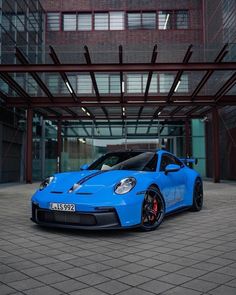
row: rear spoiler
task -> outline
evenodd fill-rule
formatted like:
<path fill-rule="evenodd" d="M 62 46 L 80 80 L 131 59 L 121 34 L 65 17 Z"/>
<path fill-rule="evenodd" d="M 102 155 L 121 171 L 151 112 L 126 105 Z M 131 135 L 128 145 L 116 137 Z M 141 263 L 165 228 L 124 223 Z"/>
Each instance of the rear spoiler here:
<path fill-rule="evenodd" d="M 193 164 L 197 165 L 198 163 L 198 158 L 181 158 L 180 160 L 186 164 L 186 165 L 189 164 Z"/>

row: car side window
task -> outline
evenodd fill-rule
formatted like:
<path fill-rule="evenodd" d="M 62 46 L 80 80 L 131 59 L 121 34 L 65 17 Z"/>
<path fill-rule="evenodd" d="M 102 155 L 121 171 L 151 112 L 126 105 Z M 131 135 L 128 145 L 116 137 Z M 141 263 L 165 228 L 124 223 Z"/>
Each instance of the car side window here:
<path fill-rule="evenodd" d="M 163 154 L 162 157 L 160 167 L 160 171 L 165 171 L 166 166 L 170 164 L 176 164 L 176 162 L 174 158 L 170 155 L 166 154 Z"/>

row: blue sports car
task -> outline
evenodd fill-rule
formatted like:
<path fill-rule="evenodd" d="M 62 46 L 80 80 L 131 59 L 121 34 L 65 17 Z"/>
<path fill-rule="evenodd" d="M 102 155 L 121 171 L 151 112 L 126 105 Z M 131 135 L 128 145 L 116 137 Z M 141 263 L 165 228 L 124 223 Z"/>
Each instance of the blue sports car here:
<path fill-rule="evenodd" d="M 81 166 L 81 171 L 60 173 L 49 177 L 44 180 L 32 198 L 32 221 L 41 225 L 57 227 L 89 229 L 108 229 L 138 227 L 145 231 L 154 230 L 161 224 L 165 215 L 176 211 L 188 208 L 194 211 L 200 211 L 203 205 L 203 188 L 201 176 L 195 171 L 187 166 L 186 163 L 167 151 L 161 150 L 154 152 L 132 151 L 114 152 L 108 153 L 98 159 L 90 165 Z"/>

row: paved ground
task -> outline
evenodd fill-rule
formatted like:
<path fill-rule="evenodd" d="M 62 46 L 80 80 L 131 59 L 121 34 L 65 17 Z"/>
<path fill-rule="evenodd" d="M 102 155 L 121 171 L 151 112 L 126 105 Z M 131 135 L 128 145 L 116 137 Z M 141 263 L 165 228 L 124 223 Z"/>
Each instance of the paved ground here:
<path fill-rule="evenodd" d="M 113 294 L 127 295 L 170 294 L 192 295 L 203 294 L 236 295 L 236 183 L 216 184 L 205 182 L 205 202 L 204 209 L 199 213 L 186 212 L 167 218 L 160 228 L 154 232 L 144 233 L 133 230 L 127 231 L 92 232 L 45 229 L 39 227 L 30 221 L 30 197 L 36 185 L 0 185 L 0 295 L 7 294 L 40 294 L 44 295 L 65 294 L 84 294 L 88 295 Z"/>

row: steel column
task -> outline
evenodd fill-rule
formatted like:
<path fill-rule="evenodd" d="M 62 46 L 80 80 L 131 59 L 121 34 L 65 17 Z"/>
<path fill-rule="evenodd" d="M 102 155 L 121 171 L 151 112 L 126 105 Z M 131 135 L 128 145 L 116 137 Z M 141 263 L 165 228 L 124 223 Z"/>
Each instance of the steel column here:
<path fill-rule="evenodd" d="M 213 147 L 213 179 L 215 183 L 221 182 L 220 181 L 220 154 L 219 135 L 219 117 L 218 110 L 217 108 L 213 108 L 212 113 L 212 123 Z"/>
<path fill-rule="evenodd" d="M 26 166 L 25 164 L 26 172 L 26 183 L 32 183 L 32 153 L 33 129 L 33 112 L 32 108 L 28 108 L 27 111 L 27 127 L 26 146 Z"/>
<path fill-rule="evenodd" d="M 185 156 L 186 158 L 190 157 L 191 153 L 190 140 L 190 124 L 189 120 L 185 120 Z"/>
<path fill-rule="evenodd" d="M 61 120 L 58 120 L 57 123 L 57 171 L 60 172 L 61 172 L 61 160 L 62 144 L 62 127 Z"/>

